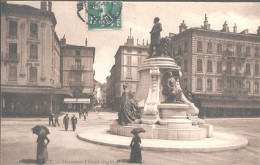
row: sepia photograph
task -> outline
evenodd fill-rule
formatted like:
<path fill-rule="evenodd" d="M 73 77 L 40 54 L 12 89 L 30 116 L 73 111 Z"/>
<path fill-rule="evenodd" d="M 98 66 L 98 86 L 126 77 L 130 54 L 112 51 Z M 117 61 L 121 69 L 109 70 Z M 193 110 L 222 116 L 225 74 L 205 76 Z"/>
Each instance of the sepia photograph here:
<path fill-rule="evenodd" d="M 125 165 L 129 164 L 162 165 L 260 165 L 260 21 L 260 3 L 256 1 L 160 1 L 126 1 L 52 0 L 35 0 L 31 1 L 17 0 L 1 0 L 1 88 L 0 165 Z"/>

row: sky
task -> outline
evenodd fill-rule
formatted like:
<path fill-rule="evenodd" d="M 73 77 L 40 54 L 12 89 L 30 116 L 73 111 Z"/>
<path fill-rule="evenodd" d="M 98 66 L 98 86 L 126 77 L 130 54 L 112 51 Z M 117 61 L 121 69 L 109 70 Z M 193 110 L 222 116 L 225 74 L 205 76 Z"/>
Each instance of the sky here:
<path fill-rule="evenodd" d="M 86 25 L 77 16 L 76 12 L 77 8 L 76 6 L 77 2 L 69 1 L 71 2 L 59 1 L 54 3 L 52 8 L 57 20 L 57 24 L 55 28 L 58 36 L 60 39 L 65 34 L 67 40 L 67 44 L 80 45 L 84 46 L 86 37 L 88 40 L 88 46 L 96 47 L 94 67 L 96 80 L 102 83 L 106 83 L 106 77 L 110 75 L 110 70 L 115 61 L 114 56 L 119 46 L 124 44 L 130 32 L 129 32 L 132 27 L 132 35 L 136 44 L 138 38 L 140 45 L 145 38 L 145 43 L 150 37 L 149 33 L 153 25 L 153 21 L 154 17 L 159 17 L 163 30 L 160 36 L 168 36 L 169 33 L 178 33 L 179 25 L 184 19 L 187 27 L 200 27 L 203 23 L 206 12 L 211 29 L 217 30 L 221 30 L 224 22 L 227 21 L 227 22 L 231 31 L 236 22 L 238 32 L 248 29 L 250 33 L 255 33 L 260 25 L 260 3 L 256 2 L 173 2 L 123 2 L 122 15 L 122 30 L 106 30 L 92 31 L 86 29 Z M 12 3 L 29 5 L 40 9 L 40 1 L 13 1 L 7 3 Z M 81 12 L 82 16 L 86 13 Z"/>

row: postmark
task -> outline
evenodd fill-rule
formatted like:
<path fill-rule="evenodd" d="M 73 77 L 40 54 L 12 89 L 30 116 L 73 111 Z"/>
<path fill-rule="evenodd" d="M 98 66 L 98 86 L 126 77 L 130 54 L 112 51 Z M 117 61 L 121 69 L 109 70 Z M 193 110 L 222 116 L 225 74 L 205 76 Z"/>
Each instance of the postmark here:
<path fill-rule="evenodd" d="M 86 16 L 88 21 L 87 22 L 87 29 L 90 30 L 99 30 L 106 29 L 113 30 L 117 30 L 122 28 L 122 19 L 121 15 L 122 7 L 122 2 L 116 1 L 87 1 L 86 10 Z"/>

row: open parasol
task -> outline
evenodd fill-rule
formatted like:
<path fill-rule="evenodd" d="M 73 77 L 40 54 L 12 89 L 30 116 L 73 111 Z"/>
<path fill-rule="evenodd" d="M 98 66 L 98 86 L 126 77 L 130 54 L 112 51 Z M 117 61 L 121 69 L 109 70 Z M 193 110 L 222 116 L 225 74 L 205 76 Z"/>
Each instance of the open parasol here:
<path fill-rule="evenodd" d="M 32 130 L 34 134 L 39 135 L 43 135 L 41 136 L 45 135 L 45 136 L 49 134 L 50 134 L 50 133 L 47 127 L 46 127 L 42 125 L 38 125 L 34 127 L 33 126 Z"/>
<path fill-rule="evenodd" d="M 143 132 L 144 134 L 145 130 L 142 128 L 136 128 L 132 129 L 131 133 L 139 133 Z"/>

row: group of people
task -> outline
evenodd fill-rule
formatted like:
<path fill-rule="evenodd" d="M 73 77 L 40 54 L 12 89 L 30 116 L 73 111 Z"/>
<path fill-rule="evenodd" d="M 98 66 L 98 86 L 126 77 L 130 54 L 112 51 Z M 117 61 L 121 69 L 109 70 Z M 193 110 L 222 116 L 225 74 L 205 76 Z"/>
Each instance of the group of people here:
<path fill-rule="evenodd" d="M 66 132 L 68 130 L 69 122 L 70 124 L 70 119 L 68 115 L 69 114 L 66 114 L 63 119 L 63 122 L 65 129 Z M 71 118 L 71 122 L 73 131 L 75 131 L 76 130 L 77 118 L 74 114 Z"/>
<path fill-rule="evenodd" d="M 50 110 L 49 117 L 49 126 L 53 126 L 56 127 L 56 125 L 60 126 L 58 118 L 58 114 L 55 114 L 51 111 Z"/>

